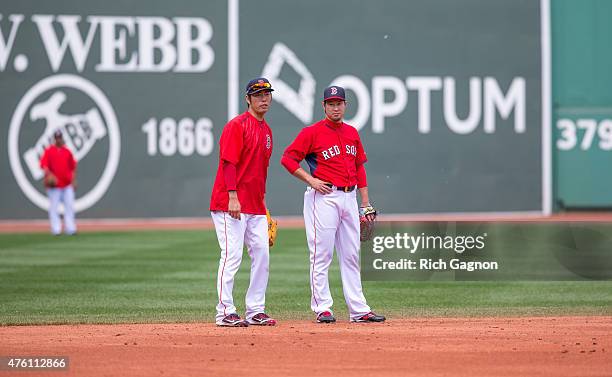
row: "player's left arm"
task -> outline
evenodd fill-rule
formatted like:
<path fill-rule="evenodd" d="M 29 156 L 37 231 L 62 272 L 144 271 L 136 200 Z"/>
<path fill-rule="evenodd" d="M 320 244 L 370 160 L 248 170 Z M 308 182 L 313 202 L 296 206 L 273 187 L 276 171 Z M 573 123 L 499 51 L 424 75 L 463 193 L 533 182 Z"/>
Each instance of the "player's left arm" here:
<path fill-rule="evenodd" d="M 360 213 L 363 212 L 365 217 L 368 221 L 374 221 L 376 218 L 376 212 L 370 202 L 367 180 L 367 175 L 364 164 L 367 162 L 367 157 L 360 139 L 358 135 L 357 144 L 357 153 L 355 161 L 356 165 L 357 181 L 357 185 L 361 198 Z"/>
<path fill-rule="evenodd" d="M 376 211 L 370 203 L 369 194 L 365 169 L 363 164 L 357 167 L 358 187 L 361 199 L 360 212 L 360 216 L 364 216 L 370 222 L 375 220 L 377 215 Z"/>
<path fill-rule="evenodd" d="M 361 207 L 365 207 L 370 205 L 369 194 L 367 183 L 367 176 L 364 165 L 362 164 L 357 167 L 357 186 L 360 194 L 361 200 Z"/>
<path fill-rule="evenodd" d="M 71 152 L 71 167 L 73 172 L 73 176 L 72 185 L 74 190 L 76 190 L 77 186 L 77 170 L 78 164 Z"/>

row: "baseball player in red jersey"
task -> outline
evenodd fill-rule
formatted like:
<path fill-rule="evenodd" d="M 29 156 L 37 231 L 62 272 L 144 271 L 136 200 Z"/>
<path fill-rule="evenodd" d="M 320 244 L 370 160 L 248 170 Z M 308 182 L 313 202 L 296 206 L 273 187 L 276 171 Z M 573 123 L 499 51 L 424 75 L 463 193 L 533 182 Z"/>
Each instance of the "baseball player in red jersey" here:
<path fill-rule="evenodd" d="M 304 195 L 304 218 L 310 257 L 311 308 L 316 313 L 318 322 L 331 323 L 336 321 L 332 311 L 333 302 L 329 288 L 328 272 L 332 259 L 335 246 L 338 255 L 344 294 L 352 322 L 383 322 L 385 317 L 372 312 L 362 292 L 359 261 L 360 239 L 359 211 L 356 198 L 356 187 L 360 193 L 362 207 L 370 207 L 365 168 L 364 164 L 367 160 L 358 132 L 355 128 L 343 122 L 343 117 L 346 109 L 345 92 L 343 88 L 338 86 L 331 86 L 325 89 L 323 104 L 325 119 L 303 129 L 292 143 L 286 149 L 281 160 L 282 165 L 292 174 L 309 185 Z M 300 162 L 305 159 L 310 169 L 310 174 L 300 167 Z"/>
<path fill-rule="evenodd" d="M 61 232 L 62 225 L 58 210 L 60 202 L 64 204 L 64 223 L 65 227 L 64 232 L 70 235 L 75 234 L 77 230 L 75 221 L 74 208 L 74 191 L 77 163 L 72 153 L 65 145 L 62 133 L 60 130 L 54 132 L 54 144 L 45 149 L 40 161 L 40 166 L 44 172 L 44 182 L 47 192 L 49 200 L 49 214 L 51 233 L 58 236 Z"/>
<path fill-rule="evenodd" d="M 245 99 L 248 105 L 247 111 L 229 121 L 224 127 L 220 140 L 220 158 L 212 193 L 210 209 L 221 251 L 217 283 L 219 301 L 216 307 L 216 324 L 220 326 L 244 327 L 250 325 L 275 325 L 276 321 L 265 314 L 265 294 L 268 282 L 269 266 L 268 222 L 266 216 L 265 196 L 267 173 L 273 145 L 272 133 L 264 117 L 270 106 L 273 90 L 268 80 L 264 78 L 257 78 L 247 83 Z M 241 262 L 245 243 L 251 260 L 250 283 L 246 296 L 246 320 L 242 320 L 237 313 L 232 294 L 234 279 Z"/>

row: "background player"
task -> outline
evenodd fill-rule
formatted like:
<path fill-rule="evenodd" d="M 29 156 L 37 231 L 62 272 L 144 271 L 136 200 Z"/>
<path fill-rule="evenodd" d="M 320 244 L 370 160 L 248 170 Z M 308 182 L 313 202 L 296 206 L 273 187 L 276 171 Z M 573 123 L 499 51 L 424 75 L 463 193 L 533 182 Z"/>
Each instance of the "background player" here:
<path fill-rule="evenodd" d="M 64 205 L 64 232 L 69 235 L 74 235 L 77 231 L 74 210 L 74 195 L 77 163 L 72 153 L 65 145 L 62 133 L 60 130 L 54 132 L 54 144 L 46 148 L 40 161 L 40 166 L 44 173 L 44 182 L 49 200 L 49 216 L 51 233 L 55 235 L 61 234 L 62 226 L 58 209 L 60 202 Z"/>
<path fill-rule="evenodd" d="M 382 322 L 386 318 L 372 312 L 367 304 L 362 291 L 359 260 L 360 240 L 359 212 L 356 199 L 356 184 L 359 188 L 362 207 L 370 207 L 365 169 L 363 165 L 367 160 L 357 129 L 342 122 L 346 108 L 345 93 L 343 87 L 332 86 L 325 89 L 323 104 L 325 119 L 303 129 L 285 151 L 280 163 L 292 174 L 308 184 L 304 199 L 304 218 L 310 257 L 311 308 L 317 315 L 317 321 L 327 323 L 336 322 L 332 310 L 333 302 L 329 288 L 328 273 L 335 247 L 338 255 L 344 294 L 349 311 L 351 322 Z M 299 164 L 304 158 L 310 167 L 310 174 L 301 168 Z"/>
<path fill-rule="evenodd" d="M 265 294 L 268 282 L 269 264 L 268 223 L 264 196 L 269 162 L 272 152 L 272 131 L 263 117 L 270 107 L 272 87 L 266 78 L 259 78 L 250 81 L 247 85 L 245 98 L 248 105 L 247 111 L 229 121 L 223 129 L 219 144 L 220 154 L 218 169 L 212 193 L 210 208 L 221 252 L 217 283 L 217 288 L 219 300 L 217 305 L 216 324 L 222 326 L 275 325 L 276 321 L 265 314 Z M 250 283 L 246 296 L 246 322 L 237 314 L 232 295 L 234 280 L 242 259 L 243 248 L 245 242 L 251 259 Z"/>

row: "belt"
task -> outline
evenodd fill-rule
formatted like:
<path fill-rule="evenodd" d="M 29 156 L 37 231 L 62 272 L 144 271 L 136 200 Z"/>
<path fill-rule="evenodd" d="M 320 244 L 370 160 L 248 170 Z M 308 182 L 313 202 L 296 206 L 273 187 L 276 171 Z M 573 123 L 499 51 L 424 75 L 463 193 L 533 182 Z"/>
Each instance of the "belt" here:
<path fill-rule="evenodd" d="M 331 184 L 327 184 L 325 185 L 331 188 L 336 188 L 336 190 L 346 192 L 344 193 L 352 192 L 356 187 L 355 185 L 351 186 L 335 186 Z"/>

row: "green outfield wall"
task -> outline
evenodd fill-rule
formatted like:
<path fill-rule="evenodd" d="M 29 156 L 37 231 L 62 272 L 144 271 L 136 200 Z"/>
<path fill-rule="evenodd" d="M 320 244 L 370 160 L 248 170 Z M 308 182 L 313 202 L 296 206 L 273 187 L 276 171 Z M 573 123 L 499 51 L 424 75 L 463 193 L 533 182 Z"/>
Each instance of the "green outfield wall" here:
<path fill-rule="evenodd" d="M 552 19 L 552 33 L 553 117 L 555 125 L 554 163 L 556 205 L 558 209 L 587 208 L 612 208 L 612 176 L 610 168 L 612 164 L 612 72 L 612 47 L 610 40 L 612 28 L 608 18 L 612 13 L 612 2 L 603 0 L 580 1 L 562 0 L 551 1 Z"/>
<path fill-rule="evenodd" d="M 242 87 L 250 78 L 265 75 L 275 88 L 273 105 L 266 118 L 274 131 L 274 151 L 269 172 L 266 201 L 273 212 L 280 215 L 301 215 L 304 185 L 290 175 L 279 164 L 281 153 L 301 128 L 322 118 L 321 99 L 323 89 L 332 83 L 346 87 L 348 95 L 347 122 L 358 128 L 369 156 L 367 167 L 371 199 L 383 213 L 543 212 L 551 201 L 547 177 L 551 177 L 546 141 L 553 131 L 546 117 L 550 100 L 546 80 L 550 72 L 548 3 L 533 0 L 337 1 L 288 2 L 284 1 L 133 1 L 129 2 L 0 0 L 0 219 L 45 219 L 47 203 L 37 162 L 54 129 L 63 129 L 79 161 L 77 208 L 79 218 L 207 217 L 209 199 L 218 159 L 218 140 L 226 120 L 245 110 Z M 568 189 L 558 190 L 559 199 L 567 197 Z M 558 183 L 565 182 L 559 170 Z M 570 87 L 574 81 L 561 81 Z"/>

